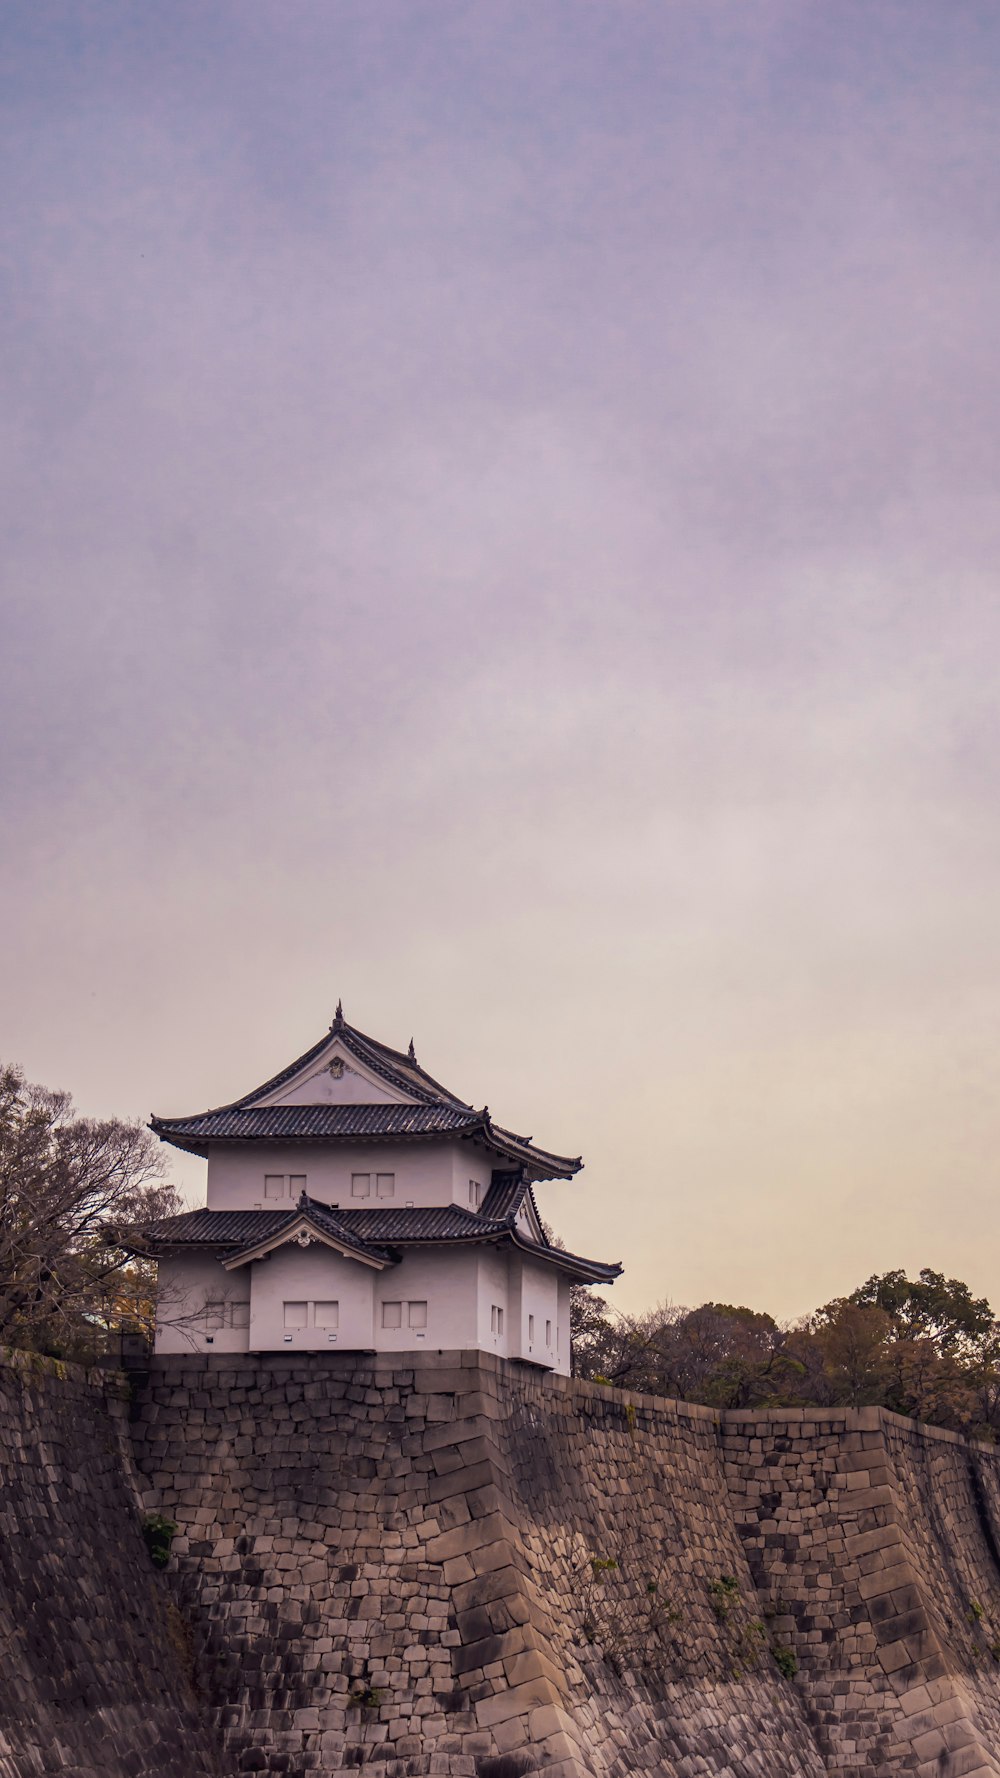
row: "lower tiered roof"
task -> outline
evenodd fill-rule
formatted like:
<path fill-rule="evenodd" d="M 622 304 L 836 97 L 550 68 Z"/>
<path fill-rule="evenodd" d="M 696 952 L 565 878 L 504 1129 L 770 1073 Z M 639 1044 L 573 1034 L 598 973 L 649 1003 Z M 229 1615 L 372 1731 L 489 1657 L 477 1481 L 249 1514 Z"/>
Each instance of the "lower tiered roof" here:
<path fill-rule="evenodd" d="M 507 1244 L 552 1264 L 581 1283 L 611 1282 L 621 1273 L 621 1264 L 592 1261 L 531 1237 L 515 1224 L 527 1186 L 522 1180 L 519 1190 L 507 1186 L 508 1205 L 499 1213 L 472 1212 L 459 1205 L 376 1209 L 342 1209 L 324 1204 L 303 1194 L 295 1208 L 272 1210 L 195 1210 L 133 1229 L 126 1240 L 130 1250 L 153 1255 L 212 1250 L 225 1262 L 296 1236 L 298 1230 L 311 1228 L 321 1240 L 337 1245 L 361 1258 L 380 1264 L 396 1264 L 406 1247 Z M 483 1208 L 490 1211 L 489 1199 L 498 1189 L 493 1187 Z"/>

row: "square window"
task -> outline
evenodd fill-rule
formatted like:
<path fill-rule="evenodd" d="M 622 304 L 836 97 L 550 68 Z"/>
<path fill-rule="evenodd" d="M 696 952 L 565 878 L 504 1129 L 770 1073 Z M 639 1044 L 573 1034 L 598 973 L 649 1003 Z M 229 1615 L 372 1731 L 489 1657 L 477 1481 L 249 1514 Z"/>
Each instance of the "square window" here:
<path fill-rule="evenodd" d="M 394 1197 L 395 1187 L 395 1173 L 378 1173 L 376 1177 L 376 1187 L 377 1197 L 381 1199 Z"/>
<path fill-rule="evenodd" d="M 289 1187 L 290 1195 L 296 1198 L 306 1191 L 307 1179 L 306 1175 L 291 1175 L 289 1178 Z"/>
<path fill-rule="evenodd" d="M 264 1195 L 266 1199 L 279 1199 L 285 1197 L 285 1175 L 265 1175 L 264 1184 Z"/>
<path fill-rule="evenodd" d="M 535 1319 L 534 1315 L 529 1314 L 528 1321 L 528 1334 L 529 1342 L 534 1341 Z"/>
<path fill-rule="evenodd" d="M 236 1329 L 248 1328 L 250 1323 L 250 1300 L 232 1302 L 230 1306 L 230 1325 Z"/>
<path fill-rule="evenodd" d="M 408 1325 L 412 1328 L 426 1328 L 427 1322 L 427 1301 L 409 1301 L 408 1306 Z"/>
<path fill-rule="evenodd" d="M 384 1301 L 382 1305 L 382 1327 L 387 1329 L 400 1328 L 402 1324 L 402 1303 L 398 1301 Z"/>
<path fill-rule="evenodd" d="M 330 1329 L 337 1329 L 339 1325 L 339 1301 L 316 1301 L 314 1305 L 314 1325 L 319 1328 Z"/>
<path fill-rule="evenodd" d="M 354 1173 L 352 1177 L 352 1196 L 359 1198 L 368 1198 L 370 1194 L 370 1186 L 371 1176 L 367 1173 Z"/>
<path fill-rule="evenodd" d="M 307 1326 L 307 1305 L 305 1301 L 285 1301 L 283 1306 L 284 1310 L 284 1327 L 289 1328 L 299 1328 Z"/>
<path fill-rule="evenodd" d="M 218 1329 L 223 1327 L 225 1323 L 225 1318 L 224 1314 L 225 1306 L 222 1300 L 207 1300 L 205 1304 L 205 1324 L 208 1329 Z"/>

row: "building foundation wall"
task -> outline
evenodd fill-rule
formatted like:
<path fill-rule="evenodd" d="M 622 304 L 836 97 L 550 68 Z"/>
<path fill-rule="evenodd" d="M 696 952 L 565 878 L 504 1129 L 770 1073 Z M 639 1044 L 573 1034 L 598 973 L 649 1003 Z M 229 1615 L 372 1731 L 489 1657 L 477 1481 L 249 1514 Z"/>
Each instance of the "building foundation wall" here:
<path fill-rule="evenodd" d="M 621 1778 L 636 1770 L 669 1778 L 980 1777 L 1000 1775 L 1000 1460 L 994 1452 L 874 1409 L 727 1413 L 629 1395 L 474 1351 L 363 1356 L 344 1353 L 163 1355 L 132 1380 L 130 1436 L 123 1383 L 21 1356 L 0 1365 L 0 1619 L 6 1654 L 0 1700 L 0 1778 L 232 1778 L 254 1772 L 334 1778 L 370 1765 L 387 1778 Z M 152 1569 L 141 1535 L 141 1512 L 159 1512 L 179 1527 L 166 1576 Z"/>

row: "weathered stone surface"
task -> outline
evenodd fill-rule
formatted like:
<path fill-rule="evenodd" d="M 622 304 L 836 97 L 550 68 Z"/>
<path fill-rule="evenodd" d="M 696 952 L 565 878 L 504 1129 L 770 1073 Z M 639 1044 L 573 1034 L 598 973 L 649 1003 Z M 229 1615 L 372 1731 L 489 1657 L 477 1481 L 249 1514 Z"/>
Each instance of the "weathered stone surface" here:
<path fill-rule="evenodd" d="M 54 1773 L 92 1778 L 213 1778 L 220 1771 L 212 1738 L 203 1725 L 188 1668 L 187 1633 L 164 1579 L 153 1569 L 140 1529 L 140 1508 L 130 1482 L 126 1408 L 121 1382 L 39 1358 L 5 1352 L 0 1359 L 0 1769 L 1 1778 L 39 1778 Z"/>
<path fill-rule="evenodd" d="M 623 1778 L 634 1771 L 674 1778 L 843 1778 L 1000 1776 L 1000 1474 L 995 1454 L 873 1409 L 717 1413 L 543 1375 L 475 1353 L 371 1359 L 326 1353 L 252 1361 L 200 1356 L 158 1360 L 134 1391 L 132 1441 L 145 1502 L 180 1525 L 167 1582 L 149 1568 L 129 1493 L 129 1457 L 115 1391 L 22 1362 L 0 1378 L 0 1450 L 16 1483 L 0 1497 L 0 1616 L 13 1650 L 0 1696 L 0 1777 L 205 1778 L 215 1770 L 207 1723 L 227 1778 L 248 1772 L 336 1778 L 372 1763 L 385 1778 L 507 1778 L 539 1769 L 549 1778 Z M 196 1679 L 205 1722 L 199 1723 L 183 1661 Z"/>
<path fill-rule="evenodd" d="M 136 1403 L 134 1438 L 149 1504 L 182 1521 L 173 1583 L 198 1642 L 199 1666 L 234 1770 L 279 1750 L 290 1776 L 340 1773 L 377 1758 L 391 1778 L 488 1771 L 489 1762 L 515 1757 L 553 1777 L 646 1770 L 673 1775 L 728 1773 L 733 1778 L 818 1778 L 824 1768 L 800 1694 L 755 1644 L 756 1597 L 730 1510 L 716 1415 L 663 1404 L 632 1406 L 625 1395 L 463 1355 L 398 1365 L 321 1354 L 262 1363 L 258 1373 L 237 1380 L 224 1361 L 160 1360 Z M 729 1573 L 740 1577 L 724 1626 L 715 1613 L 710 1584 Z M 323 1549 L 330 1553 L 329 1581 L 296 1586 Z M 318 1386 L 325 1407 L 299 1442 L 294 1435 Z M 339 1705 L 343 1741 L 326 1741 L 328 1711 Z"/>

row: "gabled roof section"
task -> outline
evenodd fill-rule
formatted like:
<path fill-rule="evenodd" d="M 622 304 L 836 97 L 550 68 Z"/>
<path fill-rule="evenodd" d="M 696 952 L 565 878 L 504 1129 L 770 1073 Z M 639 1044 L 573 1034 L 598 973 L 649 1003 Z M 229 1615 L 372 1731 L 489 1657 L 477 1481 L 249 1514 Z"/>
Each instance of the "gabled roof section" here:
<path fill-rule="evenodd" d="M 412 1099 L 424 1102 L 445 1103 L 469 1111 L 473 1109 L 431 1077 L 417 1062 L 412 1042 L 408 1053 L 396 1051 L 348 1024 L 343 1016 L 342 1005 L 338 1002 L 336 1015 L 328 1032 L 305 1053 L 253 1091 L 233 1103 L 232 1109 L 251 1106 L 289 1084 L 323 1058 L 324 1051 L 340 1048 L 392 1088 Z"/>
<path fill-rule="evenodd" d="M 313 1141 L 334 1138 L 359 1142 L 390 1139 L 402 1141 L 474 1133 L 482 1127 L 479 1114 L 441 1105 L 389 1104 L 307 1105 L 227 1108 L 183 1119 L 152 1119 L 152 1129 L 176 1145 L 204 1153 L 209 1141 Z"/>
<path fill-rule="evenodd" d="M 622 1265 L 589 1260 L 532 1238 L 517 1226 L 517 1212 L 530 1189 L 522 1180 L 517 1201 L 502 1214 L 475 1213 L 460 1205 L 340 1209 L 303 1197 L 294 1210 L 257 1211 L 211 1211 L 205 1208 L 173 1216 L 117 1236 L 126 1249 L 146 1255 L 215 1252 L 227 1269 L 234 1270 L 305 1234 L 348 1256 L 378 1267 L 393 1264 L 408 1247 L 512 1244 L 529 1255 L 555 1266 L 579 1283 L 612 1282 L 620 1274 Z"/>
<path fill-rule="evenodd" d="M 377 1270 L 383 1269 L 393 1261 L 389 1254 L 346 1227 L 338 1215 L 329 1208 L 312 1201 L 303 1192 L 294 1211 L 282 1213 L 273 1227 L 256 1230 L 222 1262 L 227 1270 L 235 1270 L 252 1261 L 264 1258 L 271 1252 L 290 1243 L 304 1248 L 317 1243 Z"/>
<path fill-rule="evenodd" d="M 210 1143 L 266 1140 L 272 1142 L 390 1142 L 455 1138 L 475 1140 L 514 1169 L 523 1168 L 530 1179 L 570 1178 L 583 1166 L 581 1158 L 561 1156 L 535 1146 L 532 1141 L 494 1124 L 487 1106 L 478 1111 L 439 1084 L 417 1062 L 411 1041 L 408 1053 L 393 1050 L 347 1024 L 339 1002 L 334 1022 L 323 1038 L 287 1067 L 243 1097 L 215 1110 L 180 1118 L 152 1118 L 150 1127 L 160 1138 L 190 1152 L 206 1155 Z"/>

